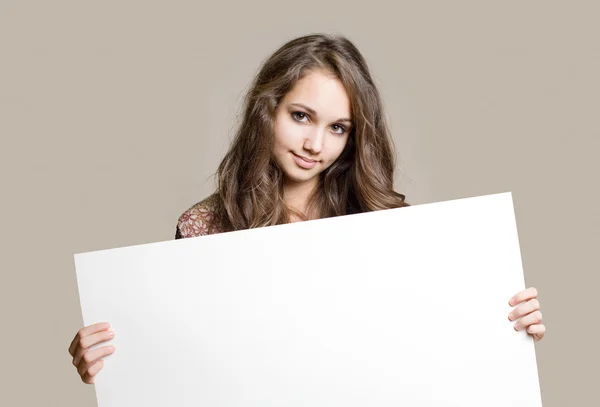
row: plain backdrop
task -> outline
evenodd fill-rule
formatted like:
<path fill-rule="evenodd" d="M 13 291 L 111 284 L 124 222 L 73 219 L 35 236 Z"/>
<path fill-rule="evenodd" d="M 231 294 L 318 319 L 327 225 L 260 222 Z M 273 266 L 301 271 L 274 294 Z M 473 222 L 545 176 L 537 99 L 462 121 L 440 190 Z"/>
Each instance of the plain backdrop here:
<path fill-rule="evenodd" d="M 600 7 L 596 1 L 452 1 L 366 1 L 241 2 L 143 1 L 5 1 L 0 1 L 0 120 L 1 228 L 0 285 L 2 348 L 0 406 L 95 406 L 94 388 L 81 381 L 66 350 L 82 323 L 73 258 L 74 253 L 173 239 L 178 215 L 214 190 L 212 177 L 233 135 L 242 97 L 263 59 L 291 38 L 315 32 L 342 33 L 355 43 L 366 58 L 382 94 L 398 154 L 397 188 L 413 205 L 507 191 L 513 192 L 526 283 L 539 289 L 547 336 L 535 346 L 544 406 L 597 405 L 598 301 L 600 230 L 599 200 L 600 102 Z"/>

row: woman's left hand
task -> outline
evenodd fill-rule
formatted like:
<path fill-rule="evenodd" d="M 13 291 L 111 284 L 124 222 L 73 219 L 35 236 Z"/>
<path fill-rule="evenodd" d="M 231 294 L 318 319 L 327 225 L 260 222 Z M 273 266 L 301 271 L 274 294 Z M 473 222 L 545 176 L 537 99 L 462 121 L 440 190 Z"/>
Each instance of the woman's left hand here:
<path fill-rule="evenodd" d="M 514 321 L 520 318 L 514 325 L 514 329 L 517 331 L 524 329 L 537 341 L 541 340 L 545 333 L 545 327 L 542 323 L 542 314 L 540 310 L 540 304 L 537 298 L 538 293 L 536 288 L 530 287 L 514 295 L 509 301 L 510 306 L 518 306 L 509 313 L 508 318 L 510 321 Z"/>

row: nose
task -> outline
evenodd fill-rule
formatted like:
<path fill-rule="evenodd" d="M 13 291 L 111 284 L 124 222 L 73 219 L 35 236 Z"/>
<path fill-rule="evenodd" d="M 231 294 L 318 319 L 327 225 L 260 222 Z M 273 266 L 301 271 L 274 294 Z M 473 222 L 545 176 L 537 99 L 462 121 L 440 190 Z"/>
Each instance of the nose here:
<path fill-rule="evenodd" d="M 325 134 L 325 130 L 319 127 L 315 127 L 309 134 L 304 143 L 304 148 L 314 154 L 318 154 L 322 151 L 324 142 Z"/>

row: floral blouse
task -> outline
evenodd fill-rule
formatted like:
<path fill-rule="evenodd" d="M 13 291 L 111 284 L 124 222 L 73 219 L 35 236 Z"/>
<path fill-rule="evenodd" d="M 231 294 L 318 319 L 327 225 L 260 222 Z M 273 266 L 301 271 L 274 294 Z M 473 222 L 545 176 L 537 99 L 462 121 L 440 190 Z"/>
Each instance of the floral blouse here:
<path fill-rule="evenodd" d="M 184 212 L 179 218 L 176 229 L 175 239 L 194 237 L 207 235 L 225 232 L 225 230 L 218 226 L 218 225 L 214 218 L 214 213 L 211 207 L 211 197 L 195 204 Z M 407 202 L 405 206 L 410 206 Z"/>
<path fill-rule="evenodd" d="M 179 217 L 176 230 L 175 239 L 194 237 L 220 233 L 224 231 L 218 227 L 214 221 L 214 213 L 206 200 L 197 203 L 188 209 Z"/>

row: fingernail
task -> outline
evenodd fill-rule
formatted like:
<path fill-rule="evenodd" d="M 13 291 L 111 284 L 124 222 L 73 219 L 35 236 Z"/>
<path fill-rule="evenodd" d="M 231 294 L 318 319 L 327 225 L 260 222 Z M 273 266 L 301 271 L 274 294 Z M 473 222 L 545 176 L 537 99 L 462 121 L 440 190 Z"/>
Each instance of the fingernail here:
<path fill-rule="evenodd" d="M 104 329 L 108 329 L 110 326 L 110 324 L 109 323 L 105 323 L 103 326 Z"/>
<path fill-rule="evenodd" d="M 519 330 L 518 327 L 517 323 L 514 327 L 514 330 L 517 331 Z"/>
<path fill-rule="evenodd" d="M 511 314 L 508 315 L 508 320 L 511 321 L 513 320 L 511 319 L 513 319 Z"/>
<path fill-rule="evenodd" d="M 110 346 L 109 349 L 110 352 L 113 352 L 117 349 L 113 346 Z"/>
<path fill-rule="evenodd" d="M 112 337 L 113 336 L 115 335 L 115 332 L 111 330 L 109 332 L 108 330 L 108 335 Z"/>

